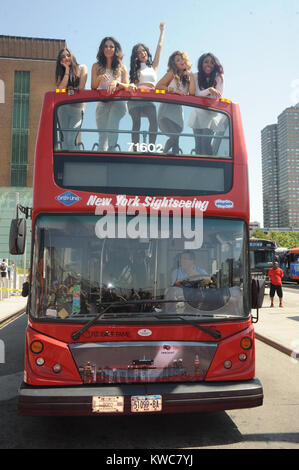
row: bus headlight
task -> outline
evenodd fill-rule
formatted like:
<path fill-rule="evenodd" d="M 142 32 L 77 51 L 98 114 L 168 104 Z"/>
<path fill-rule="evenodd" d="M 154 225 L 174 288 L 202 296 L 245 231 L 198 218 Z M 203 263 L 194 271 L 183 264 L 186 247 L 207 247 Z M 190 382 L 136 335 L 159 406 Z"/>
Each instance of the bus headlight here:
<path fill-rule="evenodd" d="M 244 353 L 240 353 L 238 357 L 240 361 L 244 362 L 245 360 L 246 362 L 247 357 L 248 356 Z"/>
<path fill-rule="evenodd" d="M 230 360 L 226 360 L 224 363 L 224 368 L 229 369 L 232 367 L 232 362 Z"/>
<path fill-rule="evenodd" d="M 45 362 L 44 358 L 40 357 L 39 356 L 36 360 L 36 364 L 39 366 L 43 366 Z"/>
<path fill-rule="evenodd" d="M 52 368 L 53 372 L 56 373 L 60 373 L 62 369 L 61 365 L 59 364 L 55 364 Z"/>

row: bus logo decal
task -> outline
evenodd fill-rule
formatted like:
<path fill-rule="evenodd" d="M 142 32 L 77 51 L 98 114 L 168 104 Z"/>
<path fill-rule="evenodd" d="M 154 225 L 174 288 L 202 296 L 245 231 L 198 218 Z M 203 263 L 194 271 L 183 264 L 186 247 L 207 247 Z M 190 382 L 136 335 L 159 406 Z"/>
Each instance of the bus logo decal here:
<path fill-rule="evenodd" d="M 81 199 L 82 198 L 75 194 L 70 191 L 68 191 L 64 193 L 59 195 L 55 198 L 57 200 L 63 204 L 67 206 L 69 206 L 81 200 Z"/>
<path fill-rule="evenodd" d="M 228 209 L 229 209 L 234 207 L 234 202 L 230 200 L 224 200 L 218 199 L 215 201 L 215 205 L 217 208 Z"/>
<path fill-rule="evenodd" d="M 138 330 L 138 335 L 145 337 L 147 336 L 151 336 L 152 332 L 151 330 L 145 328 L 143 329 Z"/>

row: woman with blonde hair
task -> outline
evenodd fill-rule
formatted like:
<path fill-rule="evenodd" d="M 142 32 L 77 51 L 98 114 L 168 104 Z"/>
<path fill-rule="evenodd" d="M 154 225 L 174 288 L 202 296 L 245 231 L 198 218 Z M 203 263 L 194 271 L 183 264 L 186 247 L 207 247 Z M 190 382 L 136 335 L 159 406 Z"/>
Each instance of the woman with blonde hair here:
<path fill-rule="evenodd" d="M 87 79 L 87 68 L 85 64 L 78 65 L 76 58 L 69 48 L 60 49 L 57 59 L 55 76 L 56 82 L 56 88 L 72 90 L 83 90 L 85 87 Z M 76 149 L 76 141 L 83 119 L 84 106 L 80 103 L 74 104 L 65 104 L 59 107 L 57 112 L 58 124 L 60 128 L 68 130 L 59 132 L 60 140 L 60 144 L 63 149 L 71 150 Z M 68 129 L 75 129 L 74 133 Z"/>
<path fill-rule="evenodd" d="M 167 92 L 182 95 L 195 94 L 195 83 L 194 78 L 191 72 L 191 63 L 186 53 L 185 53 L 178 50 L 173 52 L 169 58 L 168 65 L 168 71 L 157 84 L 156 88 L 159 89 L 166 90 Z M 179 154 L 179 135 L 182 131 L 184 126 L 183 111 L 182 105 L 162 103 L 159 108 L 158 117 L 159 127 L 164 134 L 170 135 L 164 147 L 164 153 L 168 153 L 171 148 L 173 154 Z"/>
<path fill-rule="evenodd" d="M 91 88 L 94 89 L 106 90 L 109 95 L 119 90 L 128 88 L 129 81 L 127 69 L 122 62 L 123 57 L 123 53 L 119 42 L 112 37 L 105 37 L 100 44 L 97 55 L 97 62 L 93 64 L 92 68 L 91 83 Z M 114 151 L 117 144 L 119 123 L 121 119 L 126 113 L 126 104 L 122 101 L 109 101 L 98 103 L 96 111 L 96 118 L 97 126 L 100 131 L 99 144 L 100 150 Z M 107 132 L 110 128 L 114 132 Z"/>

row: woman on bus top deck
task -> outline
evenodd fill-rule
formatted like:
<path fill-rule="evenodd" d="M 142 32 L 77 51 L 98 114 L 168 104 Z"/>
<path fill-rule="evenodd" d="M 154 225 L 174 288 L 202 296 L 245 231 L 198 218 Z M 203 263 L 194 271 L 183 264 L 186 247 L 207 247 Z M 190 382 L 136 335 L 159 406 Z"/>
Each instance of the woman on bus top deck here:
<path fill-rule="evenodd" d="M 97 89 L 106 90 L 109 95 L 119 90 L 128 88 L 129 81 L 127 69 L 122 62 L 123 54 L 120 44 L 117 40 L 112 37 L 105 37 L 100 44 L 97 55 L 97 62 L 93 64 L 91 76 L 91 89 Z M 114 151 L 117 144 L 118 136 L 117 132 L 120 120 L 126 114 L 126 104 L 122 101 L 108 101 L 106 102 L 98 102 L 96 110 L 96 121 L 98 129 L 100 130 L 99 143 L 100 150 L 107 150 Z M 108 129 L 111 129 L 115 132 L 108 132 Z"/>
<path fill-rule="evenodd" d="M 68 48 L 60 49 L 57 59 L 56 66 L 56 87 L 60 89 L 66 88 L 67 89 L 81 90 L 85 88 L 87 77 L 87 69 L 86 65 L 79 65 L 73 53 Z M 59 123 L 59 127 L 67 129 L 76 129 L 75 132 L 68 131 L 64 132 L 60 132 L 61 138 L 61 145 L 63 149 L 76 149 L 76 139 L 82 124 L 84 105 L 80 104 L 71 104 L 60 106 L 57 113 Z"/>
<path fill-rule="evenodd" d="M 222 97 L 224 84 L 223 71 L 223 67 L 215 55 L 209 52 L 201 55 L 198 61 L 198 72 L 194 74 L 194 77 L 196 86 L 195 95 L 198 96 L 218 99 Z M 211 141 L 214 129 L 217 125 L 214 119 L 209 119 L 209 114 L 200 109 L 194 109 L 190 115 L 187 123 L 191 128 L 192 126 L 195 137 L 195 150 L 196 154 L 212 155 Z M 201 133 L 201 137 L 196 135 Z"/>
<path fill-rule="evenodd" d="M 191 64 L 187 54 L 178 50 L 171 54 L 168 63 L 168 71 L 157 84 L 156 88 L 168 91 L 169 93 L 173 93 L 181 95 L 194 95 L 195 91 L 195 83 L 194 78 L 191 72 Z M 179 153 L 179 135 L 182 131 L 184 126 L 183 111 L 182 105 L 162 103 L 159 108 L 158 117 L 158 121 L 161 131 L 167 135 L 171 132 L 178 135 L 171 135 L 167 141 L 164 148 L 164 153 L 167 153 L 172 148 L 172 153 L 177 154 Z"/>
<path fill-rule="evenodd" d="M 165 23 L 160 23 L 160 34 L 155 54 L 154 60 L 152 62 L 152 56 L 147 46 L 141 43 L 136 44 L 133 48 L 132 51 L 130 63 L 130 85 L 129 87 L 131 92 L 141 88 L 154 90 L 157 79 L 157 72 L 159 64 L 161 51 L 164 40 Z M 146 117 L 149 121 L 149 132 L 153 132 L 149 136 L 149 143 L 154 144 L 156 139 L 157 125 L 156 109 L 153 103 L 147 102 L 129 101 L 128 106 L 129 112 L 132 118 L 132 130 L 135 131 L 132 135 L 132 142 L 137 143 L 139 142 L 139 134 L 136 132 L 140 130 L 141 122 L 141 117 Z"/>

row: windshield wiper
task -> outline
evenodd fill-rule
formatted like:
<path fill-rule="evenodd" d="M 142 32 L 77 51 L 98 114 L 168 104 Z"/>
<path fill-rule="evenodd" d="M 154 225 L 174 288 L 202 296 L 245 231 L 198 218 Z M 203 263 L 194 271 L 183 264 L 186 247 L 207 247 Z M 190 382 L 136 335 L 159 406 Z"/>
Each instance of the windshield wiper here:
<path fill-rule="evenodd" d="M 121 318 L 140 317 L 140 313 L 133 312 L 120 314 L 111 314 L 105 315 L 111 307 L 117 307 L 125 305 L 132 305 L 148 303 L 156 304 L 163 303 L 177 303 L 177 300 L 158 300 L 145 299 L 132 301 L 110 303 L 105 309 L 93 318 L 87 323 L 79 330 L 72 334 L 72 339 L 76 341 L 79 337 L 100 319 L 109 318 Z M 196 321 L 190 320 L 185 319 L 182 315 L 166 314 L 158 314 L 154 312 L 148 312 L 152 317 L 159 319 L 178 319 L 197 328 L 206 333 L 210 334 L 213 338 L 217 339 L 221 339 L 221 334 L 219 331 L 208 328 L 198 324 Z M 186 314 L 186 316 L 196 316 L 194 315 Z M 188 302 L 180 300 L 179 302 Z"/>
<path fill-rule="evenodd" d="M 221 337 L 221 333 L 217 330 L 213 330 L 211 329 L 198 324 L 196 321 L 190 320 L 185 318 L 180 315 L 172 314 L 167 314 L 163 315 L 157 314 L 153 312 L 147 312 L 149 316 L 151 316 L 157 319 L 167 320 L 172 319 L 176 319 L 180 320 L 197 328 L 204 332 L 209 334 L 216 339 L 220 339 Z M 109 319 L 110 318 L 125 318 L 140 317 L 140 314 L 136 313 L 127 313 L 122 314 L 111 314 L 105 315 L 105 318 Z M 204 315 L 210 317 L 213 315 Z M 186 316 L 190 316 L 189 314 L 186 314 Z M 191 316 L 196 316 L 197 315 L 193 315 Z"/>
<path fill-rule="evenodd" d="M 108 306 L 102 311 L 99 313 L 88 322 L 79 330 L 78 331 L 73 333 L 72 335 L 72 339 L 76 341 L 79 337 L 93 325 L 97 322 L 98 319 L 103 318 L 104 318 L 105 313 L 112 307 L 117 307 L 125 305 L 131 305 L 149 303 L 153 303 L 157 304 L 162 302 L 161 301 L 148 299 L 131 301 L 126 301 L 125 298 L 123 302 L 109 302 Z M 112 318 L 116 317 L 119 318 L 124 315 L 122 315 L 118 313 L 116 314 L 111 314 Z M 125 314 L 125 317 L 130 316 L 132 315 L 129 314 Z M 101 303 L 101 305 L 105 305 L 107 303 Z M 134 313 L 132 316 L 136 314 Z"/>
<path fill-rule="evenodd" d="M 106 312 L 113 306 L 116 304 L 110 303 L 105 310 L 101 312 L 84 325 L 81 329 L 76 332 L 74 332 L 71 336 L 74 341 L 78 340 L 81 335 L 86 331 Z"/>
<path fill-rule="evenodd" d="M 210 334 L 213 338 L 218 339 L 222 338 L 221 337 L 221 333 L 217 330 L 213 330 L 211 329 L 198 324 L 196 321 L 190 320 L 185 318 L 180 315 L 161 315 L 156 314 L 152 315 L 156 318 L 161 319 L 168 319 L 173 318 L 182 320 L 183 322 L 191 325 L 197 328 L 206 333 Z"/>

